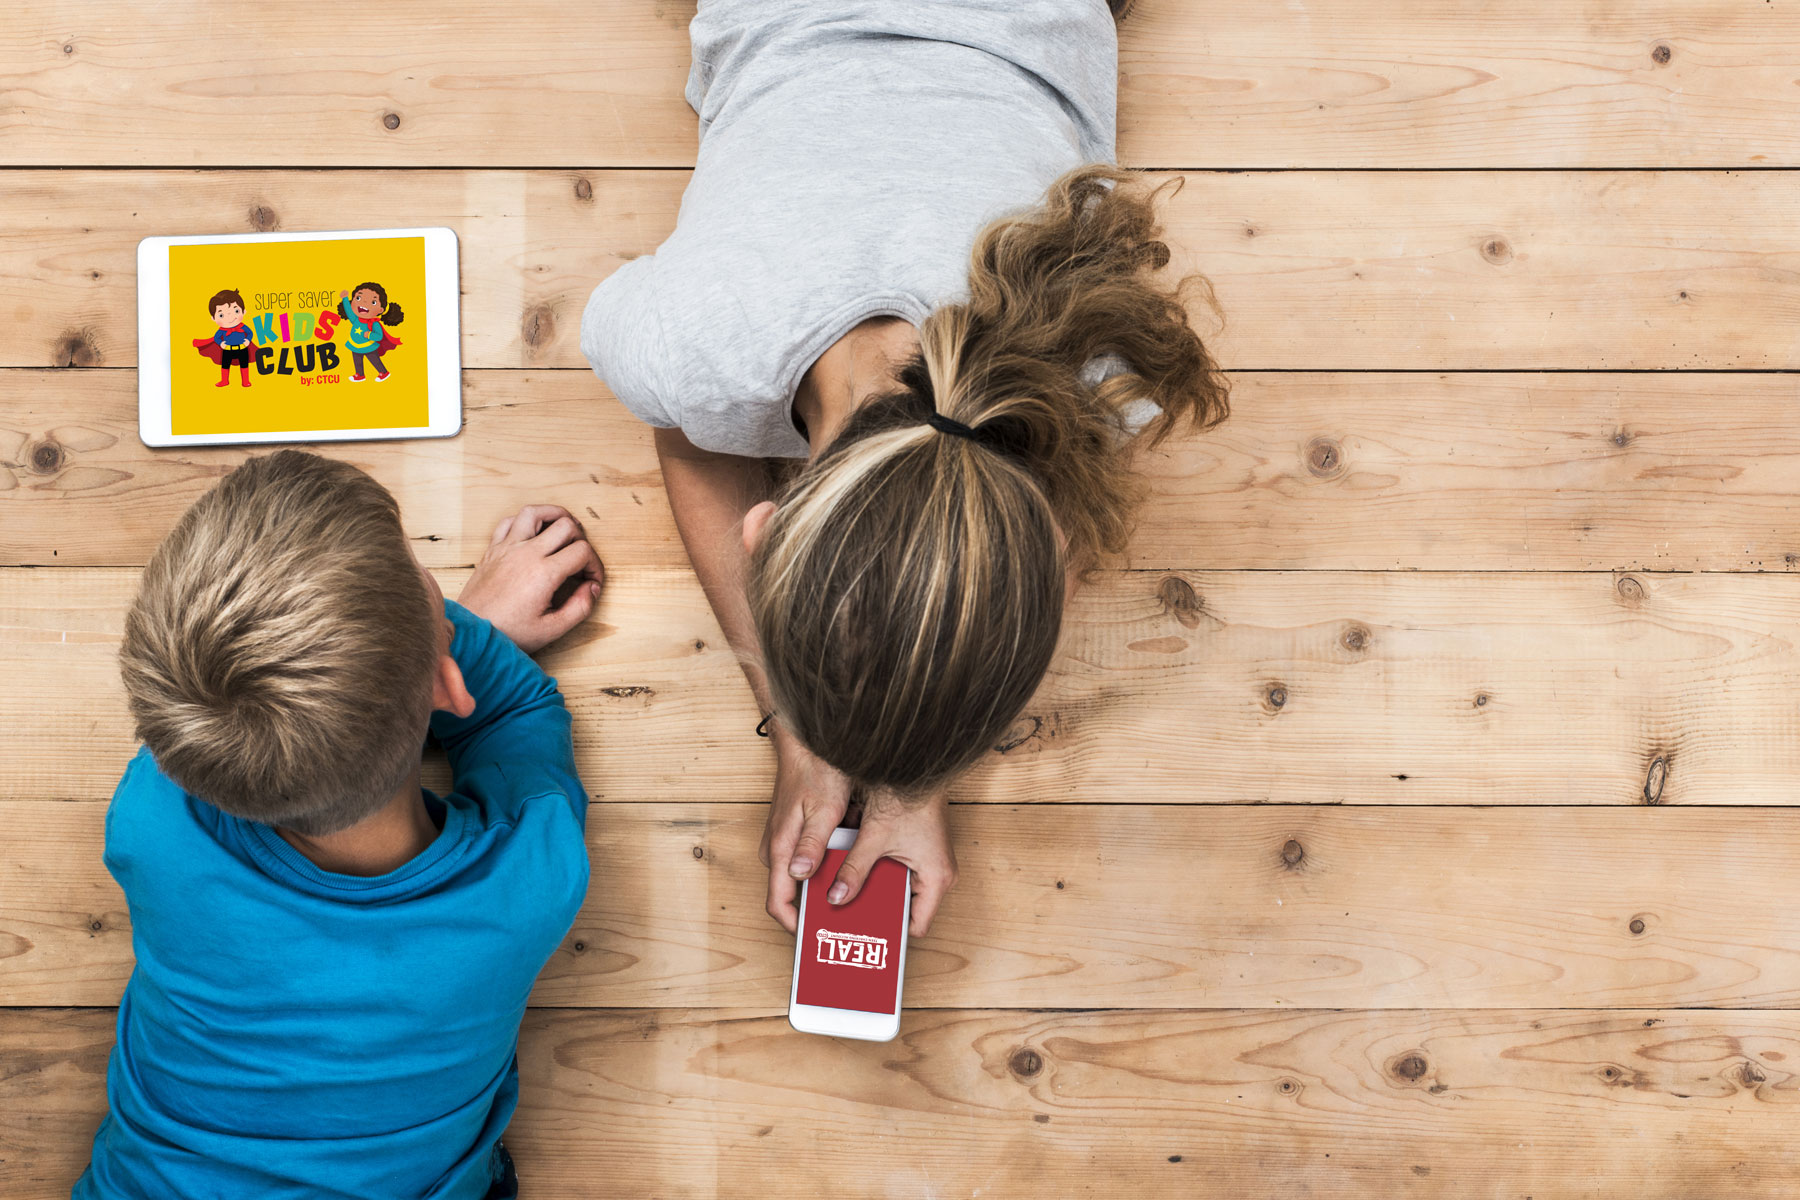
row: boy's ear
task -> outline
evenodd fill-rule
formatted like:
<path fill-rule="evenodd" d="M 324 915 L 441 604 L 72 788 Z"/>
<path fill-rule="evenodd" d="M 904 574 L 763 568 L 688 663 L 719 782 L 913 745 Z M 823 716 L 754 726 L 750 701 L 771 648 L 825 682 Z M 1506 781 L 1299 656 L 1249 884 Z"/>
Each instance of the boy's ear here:
<path fill-rule="evenodd" d="M 745 515 L 743 522 L 743 540 L 746 553 L 753 554 L 762 537 L 766 524 L 776 510 L 774 501 L 763 501 L 751 508 Z"/>
<path fill-rule="evenodd" d="M 433 676 L 432 708 L 436 711 L 446 711 L 459 718 L 466 718 L 476 710 L 476 702 L 468 690 L 462 672 L 453 657 L 446 653 L 439 657 Z"/>

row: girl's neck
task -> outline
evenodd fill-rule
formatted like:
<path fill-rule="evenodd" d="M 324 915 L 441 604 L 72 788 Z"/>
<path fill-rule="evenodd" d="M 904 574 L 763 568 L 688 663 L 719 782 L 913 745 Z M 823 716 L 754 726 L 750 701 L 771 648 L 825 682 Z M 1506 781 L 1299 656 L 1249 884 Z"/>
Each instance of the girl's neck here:
<path fill-rule="evenodd" d="M 793 412 L 807 436 L 811 456 L 815 457 L 837 436 L 852 412 L 870 397 L 893 388 L 898 370 L 920 351 L 918 329 L 900 317 L 880 317 L 861 322 L 828 348 L 803 375 L 794 399 Z"/>

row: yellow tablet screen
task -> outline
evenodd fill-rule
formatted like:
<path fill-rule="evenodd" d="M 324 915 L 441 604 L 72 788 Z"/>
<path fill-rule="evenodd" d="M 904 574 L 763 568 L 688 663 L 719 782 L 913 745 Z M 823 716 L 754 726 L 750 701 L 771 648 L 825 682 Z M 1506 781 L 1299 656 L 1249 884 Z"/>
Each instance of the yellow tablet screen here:
<path fill-rule="evenodd" d="M 428 423 L 425 238 L 405 237 L 170 246 L 171 430 L 176 435 L 425 427 Z"/>

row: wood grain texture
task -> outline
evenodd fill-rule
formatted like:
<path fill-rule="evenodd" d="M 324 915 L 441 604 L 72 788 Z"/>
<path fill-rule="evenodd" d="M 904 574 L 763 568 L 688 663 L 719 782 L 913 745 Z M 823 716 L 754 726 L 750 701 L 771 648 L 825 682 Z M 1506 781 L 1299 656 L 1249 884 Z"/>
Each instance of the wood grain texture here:
<path fill-rule="evenodd" d="M 992 756 L 953 791 L 954 798 L 985 802 L 1508 804 L 1800 804 L 1800 575 L 1117 572 L 1102 575 L 1076 599 L 1047 682 Z M 585 783 L 598 800 L 671 802 L 762 799 L 772 771 L 750 693 L 689 571 L 616 572 L 596 616 L 542 660 L 568 696 Z M 38 570 L 0 570 L 0 754 L 0 799 L 103 799 L 134 748 L 116 675 L 116 650 L 135 575 L 126 569 Z M 464 575 L 450 571 L 442 582 L 454 596 Z"/>
<path fill-rule="evenodd" d="M 1788 814 L 1757 811 L 1571 808 L 1495 809 L 965 805 L 952 812 L 963 876 L 928 936 L 908 947 L 907 1008 L 1438 1008 L 1800 1005 L 1800 879 L 1790 867 L 1800 836 Z M 532 1002 L 559 1007 L 703 1007 L 785 1011 L 794 943 L 763 911 L 766 872 L 756 856 L 765 810 L 760 804 L 619 805 L 595 808 L 588 824 L 593 883 L 586 905 L 541 977 Z M 0 1005 L 115 1004 L 131 967 L 129 914 L 101 862 L 103 804 L 18 801 L 6 806 L 7 846 L 0 853 Z"/>
<path fill-rule="evenodd" d="M 1547 1011 L 1355 1013 L 909 1012 L 895 1044 L 810 1040 L 774 1018 L 705 1011 L 529 1012 L 520 1043 L 521 1105 L 505 1137 L 529 1191 L 559 1197 L 679 1197 L 811 1193 L 899 1200 L 960 1196 L 1146 1197 L 1290 1200 L 1294 1197 L 1591 1198 L 1787 1197 L 1800 1160 L 1792 1134 L 1800 1038 L 1784 1013 L 1645 1010 L 1600 1014 Z M 0 1076 L 0 1180 L 10 1200 L 61 1198 L 84 1165 L 105 1103 L 103 1073 L 113 1034 L 110 1009 L 0 1011 L 0 1057 L 17 1067 Z"/>
<path fill-rule="evenodd" d="M 1800 174 L 1626 171 L 1622 172 L 1267 172 L 1191 174 L 1165 211 L 1180 264 L 1211 276 L 1226 323 L 1211 341 L 1222 362 L 1234 369 L 1474 370 L 1789 369 L 1800 367 L 1800 298 L 1790 284 L 1800 259 L 1791 234 Z M 136 362 L 135 243 L 150 234 L 381 226 L 402 210 L 418 225 L 451 225 L 462 236 L 464 366 L 479 368 L 581 367 L 578 320 L 591 289 L 627 257 L 654 251 L 674 223 L 685 173 L 444 171 L 19 172 L 0 179 L 0 366 L 130 366 Z M 1195 311 L 1204 331 L 1216 328 L 1211 312 Z"/>
<path fill-rule="evenodd" d="M 1230 422 L 1200 437 L 1178 436 L 1141 460 L 1152 487 L 1126 565 L 1136 568 L 1283 569 L 1800 570 L 1800 432 L 1790 418 L 1792 386 L 1784 377 L 1756 375 L 1450 375 L 1278 373 L 1237 376 Z M 559 502 L 583 517 L 613 569 L 678 565 L 684 560 L 647 428 L 584 371 L 469 371 L 464 374 L 465 429 L 458 439 L 322 446 L 370 471 L 398 496 L 422 561 L 437 568 L 473 564 L 494 523 L 525 500 Z M 136 436 L 136 387 L 130 372 L 0 371 L 0 565 L 141 565 L 189 504 L 253 449 L 151 451 Z"/>
<path fill-rule="evenodd" d="M 1661 0 L 1630 5 L 1536 0 L 1493 11 L 1412 0 L 1372 8 L 1351 0 L 1204 7 L 1173 0 L 1140 0 L 1120 34 L 1119 154 L 1126 164 L 1169 167 L 1425 167 L 1792 166 L 1800 162 L 1789 89 L 1799 33 L 1781 5 Z M 341 23 L 312 8 L 261 9 L 256 20 L 218 24 L 201 8 L 158 10 L 153 21 L 119 0 L 81 6 L 29 0 L 0 37 L 0 162 L 16 165 L 250 165 L 691 166 L 697 121 L 681 97 L 688 70 L 690 1 L 614 3 L 579 11 L 530 0 L 500 10 L 465 0 L 433 6 L 433 20 L 409 25 L 406 38 L 368 38 L 346 54 Z M 222 121 L 235 121 L 233 137 L 218 136 Z"/>

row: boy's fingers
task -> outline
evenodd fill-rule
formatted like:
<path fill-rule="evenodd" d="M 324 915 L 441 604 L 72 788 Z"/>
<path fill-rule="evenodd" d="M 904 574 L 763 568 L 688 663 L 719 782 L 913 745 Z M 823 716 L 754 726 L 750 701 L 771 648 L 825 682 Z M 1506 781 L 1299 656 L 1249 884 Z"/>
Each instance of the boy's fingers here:
<path fill-rule="evenodd" d="M 597 583 L 601 565 L 597 552 L 584 538 L 570 543 L 547 558 L 555 581 L 559 586 L 562 582 L 579 575 L 585 575 Z"/>
<path fill-rule="evenodd" d="M 600 590 L 599 585 L 585 582 L 573 590 L 564 600 L 562 604 L 548 614 L 547 619 L 551 622 L 552 640 L 559 638 L 586 619 L 591 613 L 597 602 Z"/>
<path fill-rule="evenodd" d="M 527 505 L 522 508 L 514 518 L 506 540 L 515 542 L 527 540 L 537 535 L 544 526 L 558 519 L 569 515 L 563 507 L 552 505 Z"/>
<path fill-rule="evenodd" d="M 582 528 L 572 516 L 566 514 L 553 520 L 533 539 L 534 547 L 547 556 L 577 540 L 582 539 Z"/>

